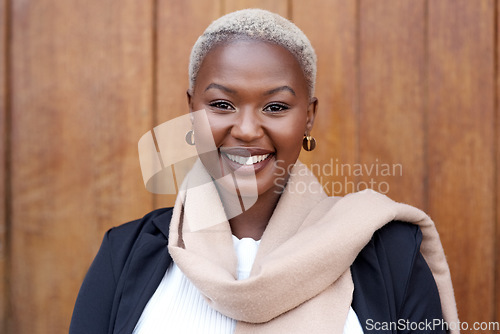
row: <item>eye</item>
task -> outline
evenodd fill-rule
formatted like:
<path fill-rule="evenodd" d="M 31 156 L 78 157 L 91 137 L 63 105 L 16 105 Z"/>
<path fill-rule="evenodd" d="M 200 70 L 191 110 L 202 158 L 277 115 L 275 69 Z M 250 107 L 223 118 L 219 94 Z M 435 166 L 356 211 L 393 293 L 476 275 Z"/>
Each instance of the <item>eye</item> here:
<path fill-rule="evenodd" d="M 209 107 L 210 106 L 214 108 L 222 110 L 226 110 L 230 111 L 235 110 L 235 107 L 230 103 L 226 101 L 222 100 L 217 100 L 219 101 L 214 101 L 209 103 Z"/>
<path fill-rule="evenodd" d="M 271 103 L 264 107 L 263 111 L 271 113 L 280 113 L 290 108 L 287 105 L 279 103 Z"/>

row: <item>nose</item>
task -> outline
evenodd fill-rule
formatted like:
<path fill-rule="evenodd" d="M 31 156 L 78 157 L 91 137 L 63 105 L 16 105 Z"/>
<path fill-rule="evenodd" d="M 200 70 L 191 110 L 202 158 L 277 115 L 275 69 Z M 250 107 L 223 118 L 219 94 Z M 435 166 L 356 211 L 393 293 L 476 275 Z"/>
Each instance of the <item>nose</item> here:
<path fill-rule="evenodd" d="M 260 138 L 264 135 L 264 129 L 263 131 L 261 120 L 258 114 L 258 111 L 248 108 L 250 109 L 241 110 L 239 111 L 231 130 L 231 135 L 235 138 L 247 143 L 254 141 Z"/>

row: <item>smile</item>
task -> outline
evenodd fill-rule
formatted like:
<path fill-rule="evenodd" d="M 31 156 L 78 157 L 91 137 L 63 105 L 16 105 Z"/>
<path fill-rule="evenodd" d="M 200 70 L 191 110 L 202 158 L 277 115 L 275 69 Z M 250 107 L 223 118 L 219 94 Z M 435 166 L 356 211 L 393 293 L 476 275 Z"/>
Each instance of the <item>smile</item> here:
<path fill-rule="evenodd" d="M 235 162 L 241 165 L 247 165 L 247 166 L 255 164 L 260 162 L 266 159 L 270 156 L 270 154 L 258 155 L 247 157 L 237 155 L 227 154 L 226 152 L 226 155 L 230 160 Z"/>

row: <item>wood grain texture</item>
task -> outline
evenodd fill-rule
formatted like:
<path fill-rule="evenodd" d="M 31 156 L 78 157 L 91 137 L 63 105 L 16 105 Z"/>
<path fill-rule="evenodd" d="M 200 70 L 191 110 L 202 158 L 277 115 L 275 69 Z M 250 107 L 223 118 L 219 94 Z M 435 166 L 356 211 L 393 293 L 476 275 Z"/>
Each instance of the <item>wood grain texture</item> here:
<path fill-rule="evenodd" d="M 397 1 L 389 6 L 384 2 L 361 0 L 360 5 L 360 32 L 359 51 L 360 91 L 359 95 L 360 117 L 359 139 L 360 143 L 360 162 L 364 169 L 360 182 L 364 182 L 363 186 L 369 186 L 375 190 L 386 194 L 395 200 L 404 202 L 423 208 L 425 192 L 424 186 L 425 170 L 424 143 L 424 118 L 425 84 L 424 79 L 425 51 L 425 0 Z"/>
<path fill-rule="evenodd" d="M 496 260 L 495 265 L 496 269 L 495 286 L 495 306 L 496 310 L 495 321 L 500 323 L 500 69 L 500 53 L 498 52 L 500 44 L 500 20 L 497 19 L 496 33 L 497 39 L 495 40 L 497 53 L 496 54 L 496 97 L 496 130 L 495 134 L 496 142 L 496 163 L 495 167 L 496 185 L 496 228 L 495 251 L 495 258 Z M 500 17 L 500 4 L 498 0 L 496 3 L 497 14 L 497 18 Z"/>
<path fill-rule="evenodd" d="M 6 183 L 7 177 L 6 165 L 7 151 L 7 104 L 6 100 L 7 96 L 7 74 L 6 70 L 7 54 L 7 41 L 6 37 L 7 31 L 7 4 L 6 0 L 0 0 L 0 332 L 6 332 L 7 310 L 7 273 L 6 269 L 7 263 L 7 217 L 6 213 L 7 187 Z"/>
<path fill-rule="evenodd" d="M 154 126 L 189 112 L 186 93 L 189 87 L 188 69 L 190 53 L 193 46 L 197 39 L 211 22 L 220 16 L 221 12 L 220 0 L 201 1 L 193 0 L 180 1 L 178 0 L 158 1 L 157 20 L 157 49 L 156 82 L 157 86 L 155 94 L 157 109 Z M 175 199 L 175 195 L 155 195 L 155 207 L 166 207 L 173 206 Z"/>
<path fill-rule="evenodd" d="M 427 144 L 429 167 L 429 213 L 438 226 L 451 268 L 461 320 L 471 323 L 475 321 L 492 321 L 494 309 L 494 276 L 495 268 L 494 257 L 495 229 L 494 176 L 498 169 L 494 164 L 494 72 L 494 10 L 493 1 L 444 0 L 428 2 L 428 19 L 429 53 L 428 80 L 429 104 L 427 121 L 428 135 Z"/>
<path fill-rule="evenodd" d="M 12 41 L 12 175 L 12 221 L 11 286 L 12 296 L 10 333 L 28 334 L 67 333 L 73 305 L 80 285 L 91 261 L 97 251 L 105 231 L 111 227 L 139 217 L 152 209 L 152 196 L 145 191 L 138 162 L 137 143 L 141 135 L 149 129 L 152 122 L 152 1 L 71 1 L 46 0 L 42 1 L 12 1 L 13 36 Z"/>
<path fill-rule="evenodd" d="M 289 15 L 289 11 L 288 0 L 234 0 L 224 0 L 223 3 L 223 13 L 227 13 L 242 9 L 249 8 L 259 8 L 268 10 L 276 13 L 282 16 L 290 19 Z"/>
<path fill-rule="evenodd" d="M 184 114 L 188 111 L 186 92 L 189 86 L 188 73 L 189 57 L 192 48 L 197 39 L 211 22 L 220 16 L 221 9 L 219 0 L 205 1 L 198 1 L 194 0 L 182 1 L 169 0 L 158 2 L 157 21 L 157 44 L 157 96 L 158 114 L 157 118 L 159 123 Z"/>
<path fill-rule="evenodd" d="M 304 1 L 292 1 L 292 19 L 307 35 L 316 51 L 318 59 L 318 70 L 315 94 L 319 101 L 317 115 L 312 133 L 318 143 L 315 150 L 311 152 L 302 152 L 300 158 L 303 162 L 309 165 L 320 181 L 329 195 L 343 195 L 355 190 L 357 178 L 352 173 L 346 172 L 342 166 L 354 166 L 358 161 L 358 130 L 356 48 L 356 2 L 339 0 L 333 1 L 324 0 L 315 2 L 315 7 Z"/>

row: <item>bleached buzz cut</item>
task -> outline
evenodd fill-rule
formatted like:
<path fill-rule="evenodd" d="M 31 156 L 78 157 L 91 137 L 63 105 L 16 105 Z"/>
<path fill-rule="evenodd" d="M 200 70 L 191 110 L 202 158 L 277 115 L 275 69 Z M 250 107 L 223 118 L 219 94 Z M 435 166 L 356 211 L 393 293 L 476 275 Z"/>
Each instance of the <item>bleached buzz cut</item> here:
<path fill-rule="evenodd" d="M 198 39 L 192 49 L 190 57 L 189 70 L 189 90 L 193 91 L 198 73 L 201 65 L 206 55 L 217 45 L 241 39 L 249 39 L 260 40 L 282 46 L 294 55 L 302 69 L 309 88 L 309 96 L 312 97 L 314 93 L 317 67 L 317 60 L 315 52 L 309 40 L 303 32 L 293 23 L 280 15 L 261 9 L 244 9 L 227 14 L 212 22 Z"/>

